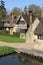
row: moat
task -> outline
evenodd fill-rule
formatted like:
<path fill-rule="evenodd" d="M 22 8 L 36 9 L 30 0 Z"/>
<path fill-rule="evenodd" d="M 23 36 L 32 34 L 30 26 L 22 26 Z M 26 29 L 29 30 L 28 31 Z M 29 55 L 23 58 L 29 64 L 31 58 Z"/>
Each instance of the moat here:
<path fill-rule="evenodd" d="M 0 65 L 43 65 L 43 60 L 40 59 L 40 60 L 30 57 L 31 56 L 20 54 L 14 53 L 9 55 L 1 57 L 0 58 Z"/>

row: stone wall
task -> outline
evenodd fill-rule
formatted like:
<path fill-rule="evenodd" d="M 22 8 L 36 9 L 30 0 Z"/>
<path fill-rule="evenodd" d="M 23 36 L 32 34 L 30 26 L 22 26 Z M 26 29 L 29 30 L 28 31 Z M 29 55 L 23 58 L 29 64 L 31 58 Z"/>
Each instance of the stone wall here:
<path fill-rule="evenodd" d="M 25 33 L 20 33 L 20 38 L 26 39 L 25 38 Z"/>

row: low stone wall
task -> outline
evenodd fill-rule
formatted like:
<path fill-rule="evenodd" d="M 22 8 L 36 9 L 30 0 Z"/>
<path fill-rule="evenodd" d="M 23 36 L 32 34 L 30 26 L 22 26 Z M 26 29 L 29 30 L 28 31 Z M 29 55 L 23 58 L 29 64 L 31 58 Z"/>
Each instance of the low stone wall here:
<path fill-rule="evenodd" d="M 26 39 L 25 38 L 25 33 L 20 33 L 20 38 Z"/>

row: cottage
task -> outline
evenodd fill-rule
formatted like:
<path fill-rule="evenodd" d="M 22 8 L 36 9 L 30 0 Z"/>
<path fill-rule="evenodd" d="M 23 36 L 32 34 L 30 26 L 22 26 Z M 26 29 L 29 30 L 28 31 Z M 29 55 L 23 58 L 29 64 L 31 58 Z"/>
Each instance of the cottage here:
<path fill-rule="evenodd" d="M 30 43 L 34 42 L 36 40 L 37 41 L 38 39 L 43 39 L 43 29 L 42 29 L 43 28 L 43 14 L 42 15 L 36 15 L 32 13 L 32 11 L 29 11 L 28 14 L 26 13 L 26 14 L 20 15 L 18 17 L 14 16 L 14 13 L 9 14 L 11 15 L 6 18 L 6 19 L 0 19 L 1 22 L 0 22 L 1 25 L 0 25 L 0 30 L 10 30 L 10 35 L 13 35 L 13 32 L 20 32 L 20 38 L 26 38 L 26 42 L 30 42 Z M 43 12 L 42 13 L 43 13 Z M 2 23 L 2 24 L 1 23 Z"/>

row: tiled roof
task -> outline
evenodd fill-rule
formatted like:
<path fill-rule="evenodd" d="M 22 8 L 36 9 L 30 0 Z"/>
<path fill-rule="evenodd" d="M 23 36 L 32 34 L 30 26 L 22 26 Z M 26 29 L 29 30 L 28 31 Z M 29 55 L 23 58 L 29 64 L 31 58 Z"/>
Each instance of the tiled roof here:
<path fill-rule="evenodd" d="M 30 18 L 29 15 L 22 15 L 27 24 L 31 23 L 30 22 Z"/>
<path fill-rule="evenodd" d="M 0 21 L 4 22 L 3 21 L 5 22 L 6 21 L 11 21 L 11 17 L 9 16 L 5 17 L 7 18 L 0 18 Z"/>

